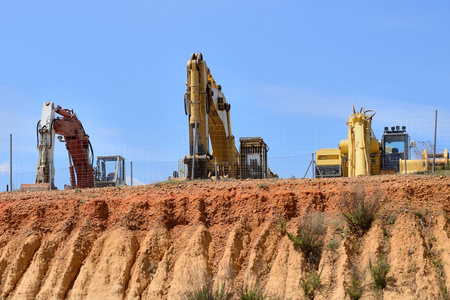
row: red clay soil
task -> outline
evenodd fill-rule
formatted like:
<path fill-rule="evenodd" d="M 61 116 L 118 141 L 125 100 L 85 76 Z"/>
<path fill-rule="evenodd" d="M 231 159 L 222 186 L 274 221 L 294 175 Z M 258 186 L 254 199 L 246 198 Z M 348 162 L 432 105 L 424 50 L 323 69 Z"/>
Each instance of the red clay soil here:
<path fill-rule="evenodd" d="M 361 284 L 362 299 L 439 299 L 450 286 L 450 223 L 447 215 L 450 208 L 450 179 L 444 176 L 375 176 L 355 178 L 278 180 L 173 181 L 138 187 L 132 187 L 0 194 L 0 299 L 185 299 L 204 287 L 228 291 L 236 300 L 245 288 L 255 290 L 274 299 L 350 299 L 352 278 L 357 274 Z M 286 221 L 288 231 L 297 232 L 299 223 L 313 212 L 321 212 L 326 230 L 323 237 L 323 248 L 317 259 L 319 266 L 312 267 L 311 259 L 278 229 L 282 221 Z M 362 192 L 369 199 L 379 198 L 381 207 L 370 229 L 364 233 L 352 231 L 341 216 L 342 202 L 354 190 Z M 376 287 L 368 267 L 369 263 L 376 264 L 379 258 L 384 258 L 389 267 L 385 288 Z M 305 289 L 313 274 L 319 274 L 320 284 Z"/>

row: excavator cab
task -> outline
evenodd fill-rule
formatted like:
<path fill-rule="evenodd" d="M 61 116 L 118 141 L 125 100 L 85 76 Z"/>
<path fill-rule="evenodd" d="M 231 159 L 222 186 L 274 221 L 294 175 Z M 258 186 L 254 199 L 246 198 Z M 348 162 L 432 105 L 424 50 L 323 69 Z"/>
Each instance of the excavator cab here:
<path fill-rule="evenodd" d="M 400 159 L 404 160 L 409 158 L 409 151 L 410 147 L 409 142 L 410 142 L 408 133 L 406 133 L 406 126 L 397 126 L 395 127 L 391 127 L 391 130 L 387 127 L 384 128 L 384 133 L 382 137 L 381 146 L 381 173 L 383 174 L 398 173 L 400 168 L 399 163 Z"/>
<path fill-rule="evenodd" d="M 125 168 L 125 159 L 120 156 L 97 156 L 97 162 L 95 172 L 95 187 L 119 186 L 126 185 Z"/>
<path fill-rule="evenodd" d="M 267 145 L 262 138 L 258 137 L 244 137 L 240 139 L 240 178 L 243 179 L 251 178 L 252 179 L 263 179 L 268 178 L 267 157 L 267 153 L 269 149 Z"/>

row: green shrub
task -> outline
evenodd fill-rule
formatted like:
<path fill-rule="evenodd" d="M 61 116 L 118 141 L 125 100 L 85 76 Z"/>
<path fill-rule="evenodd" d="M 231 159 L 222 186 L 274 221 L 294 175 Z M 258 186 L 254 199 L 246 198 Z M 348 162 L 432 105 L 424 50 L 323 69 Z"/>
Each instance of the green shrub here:
<path fill-rule="evenodd" d="M 239 298 L 241 300 L 263 300 L 267 298 L 260 290 L 259 288 L 250 289 L 249 287 L 245 287 L 245 288 L 242 292 Z"/>
<path fill-rule="evenodd" d="M 339 247 L 339 242 L 337 240 L 333 239 L 327 244 L 327 246 L 328 248 L 334 251 Z"/>
<path fill-rule="evenodd" d="M 280 232 L 280 233 L 285 234 L 286 234 L 286 229 L 287 225 L 285 220 L 281 220 L 283 221 L 280 221 L 280 223 L 278 223 L 277 227 Z"/>
<path fill-rule="evenodd" d="M 268 190 L 269 186 L 267 183 L 261 183 L 260 185 L 259 183 L 259 188 L 263 190 Z"/>
<path fill-rule="evenodd" d="M 310 275 L 310 278 L 311 284 L 315 290 L 319 290 L 321 287 L 322 286 L 320 278 L 321 274 L 313 270 Z"/>
<path fill-rule="evenodd" d="M 301 282 L 301 286 L 303 290 L 304 294 L 307 299 L 313 299 L 314 295 L 313 287 L 312 286 L 310 282 L 310 281 L 306 280 L 308 281 L 303 281 Z"/>
<path fill-rule="evenodd" d="M 385 288 L 387 283 L 386 278 L 388 273 L 390 269 L 390 267 L 385 256 L 381 255 L 377 260 L 376 264 L 374 265 L 373 266 L 371 260 L 369 260 L 369 268 L 373 281 L 375 288 L 380 289 L 380 290 Z"/>
<path fill-rule="evenodd" d="M 188 294 L 187 299 L 188 300 L 226 300 L 231 299 L 231 294 L 225 290 L 223 286 L 222 289 L 214 291 L 213 290 L 210 286 L 204 286 L 204 287 L 198 290 L 196 290 Z"/>
<path fill-rule="evenodd" d="M 389 216 L 388 222 L 391 226 L 392 225 L 395 223 L 395 217 L 391 216 L 390 218 Z"/>
<path fill-rule="evenodd" d="M 297 235 L 295 235 L 285 230 L 285 225 L 278 226 L 283 228 L 285 233 L 291 241 L 293 241 L 296 247 L 300 248 L 300 249 L 305 255 L 308 261 L 317 267 L 320 261 L 324 242 L 323 243 L 323 239 L 326 229 L 324 223 L 323 215 L 320 213 L 307 213 L 300 221 L 298 226 Z"/>
<path fill-rule="evenodd" d="M 361 284 L 360 275 L 356 270 L 353 270 L 351 279 L 350 284 L 350 286 L 346 289 L 346 293 L 348 294 L 351 300 L 357 300 L 361 298 L 362 294 L 362 288 Z"/>
<path fill-rule="evenodd" d="M 161 181 L 157 182 L 152 185 L 155 187 L 161 187 L 167 185 L 181 184 L 185 184 L 188 182 L 185 180 L 181 180 L 171 179 L 167 179 L 169 180 Z"/>
<path fill-rule="evenodd" d="M 447 287 L 445 284 L 446 283 L 441 282 L 439 286 L 440 294 L 440 298 L 443 300 L 448 300 L 450 299 L 450 295 Z"/>
<path fill-rule="evenodd" d="M 302 279 L 301 284 L 305 297 L 309 299 L 313 299 L 315 291 L 320 290 L 321 286 L 322 286 L 320 278 L 321 274 L 314 270 L 312 270 L 308 276 L 306 280 Z"/>
<path fill-rule="evenodd" d="M 359 231 L 363 233 L 370 229 L 372 223 L 375 219 L 377 213 L 380 208 L 379 197 L 378 193 L 370 197 L 366 196 L 364 188 L 358 186 L 352 191 L 346 193 L 341 201 L 341 212 L 346 220 L 349 227 L 355 231 Z"/>

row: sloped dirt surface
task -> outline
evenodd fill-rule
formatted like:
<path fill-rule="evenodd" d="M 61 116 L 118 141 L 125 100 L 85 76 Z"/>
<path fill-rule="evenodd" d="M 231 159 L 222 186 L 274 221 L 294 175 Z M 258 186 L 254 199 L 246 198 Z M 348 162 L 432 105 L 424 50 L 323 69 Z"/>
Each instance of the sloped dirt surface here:
<path fill-rule="evenodd" d="M 205 286 L 230 291 L 236 299 L 244 288 L 259 290 L 274 299 L 349 299 L 349 287 L 356 269 L 362 286 L 362 299 L 440 299 L 450 287 L 450 222 L 447 215 L 450 210 L 450 179 L 442 176 L 376 176 L 351 179 L 304 179 L 282 180 L 170 182 L 138 187 L 134 187 L 0 194 L 0 299 L 188 299 L 188 294 Z M 311 267 L 304 255 L 277 227 L 285 219 L 288 230 L 295 232 L 298 221 L 311 210 L 323 213 L 327 231 L 318 269 L 320 283 L 311 293 L 305 294 L 305 283 L 311 275 Z M 365 234 L 356 237 L 348 228 L 340 212 L 340 202 L 345 193 L 356 188 L 363 189 L 365 195 L 380 195 L 381 207 L 375 221 Z M 373 263 L 383 256 L 389 264 L 386 289 L 375 289 L 368 267 L 369 262 Z"/>

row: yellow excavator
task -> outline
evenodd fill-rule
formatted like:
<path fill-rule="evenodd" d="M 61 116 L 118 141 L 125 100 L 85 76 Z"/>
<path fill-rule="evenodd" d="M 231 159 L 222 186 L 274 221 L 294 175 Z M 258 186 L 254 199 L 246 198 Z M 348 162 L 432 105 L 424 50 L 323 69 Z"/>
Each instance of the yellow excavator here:
<path fill-rule="evenodd" d="M 183 164 L 187 166 L 187 179 L 199 179 L 212 177 L 249 178 L 267 178 L 271 173 L 267 166 L 267 155 L 268 147 L 261 137 L 240 139 L 240 152 L 236 149 L 235 138 L 232 133 L 230 114 L 231 105 L 226 100 L 221 87 L 215 81 L 201 53 L 193 53 L 187 64 L 187 74 L 186 91 L 184 99 L 185 114 L 189 116 L 189 155 L 184 157 Z"/>
<path fill-rule="evenodd" d="M 405 126 L 397 126 L 389 128 L 385 127 L 381 141 L 377 140 L 371 128 L 372 120 L 375 115 L 375 111 L 362 108 L 358 113 L 353 106 L 353 112 L 347 120 L 348 129 L 347 138 L 339 143 L 339 148 L 323 149 L 316 151 L 316 160 L 315 177 L 355 177 L 365 175 L 373 175 L 403 173 L 412 173 L 423 171 L 430 170 L 431 166 L 430 156 L 425 150 L 420 160 L 410 160 L 410 148 L 414 147 L 415 142 L 410 139 Z M 446 149 L 444 153 L 435 155 L 438 159 L 434 162 L 442 168 L 446 169 L 450 168 L 448 151 Z"/>

